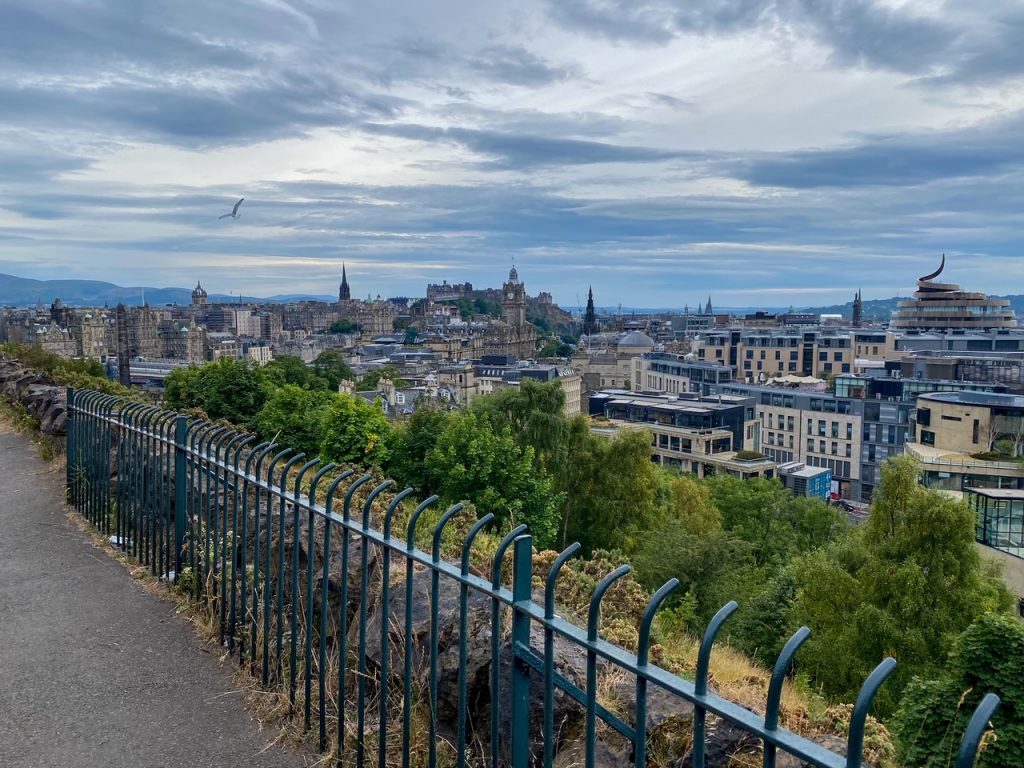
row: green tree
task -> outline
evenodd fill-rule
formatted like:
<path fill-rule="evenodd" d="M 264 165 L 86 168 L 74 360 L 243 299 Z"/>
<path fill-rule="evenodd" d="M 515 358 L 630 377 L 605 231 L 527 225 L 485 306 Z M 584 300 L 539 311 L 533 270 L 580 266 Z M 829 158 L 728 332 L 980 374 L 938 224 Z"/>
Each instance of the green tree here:
<path fill-rule="evenodd" d="M 728 475 L 717 475 L 708 480 L 713 502 L 722 515 L 722 527 L 754 545 L 755 558 L 758 564 L 784 565 L 794 554 L 808 551 L 829 541 L 845 528 L 839 513 L 820 500 L 796 497 L 787 491 L 777 479 L 759 478 L 744 480 Z"/>
<path fill-rule="evenodd" d="M 319 452 L 323 434 L 325 416 L 337 397 L 335 393 L 324 391 L 312 391 L 293 384 L 287 384 L 274 390 L 256 417 L 253 425 L 262 438 L 313 456 Z"/>
<path fill-rule="evenodd" d="M 784 568 L 771 576 L 765 587 L 742 602 L 742 608 L 726 626 L 729 643 L 767 667 L 771 667 L 774 663 L 793 630 L 791 615 L 792 604 L 796 596 L 797 582 L 791 569 Z"/>
<path fill-rule="evenodd" d="M 752 546 L 721 531 L 706 535 L 699 535 L 688 530 L 686 523 L 677 518 L 670 518 L 651 530 L 639 534 L 634 553 L 630 557 L 640 583 L 649 589 L 655 589 L 672 577 L 678 578 L 681 586 L 676 599 L 691 595 L 695 602 L 694 620 L 699 627 L 723 604 L 737 595 L 722 596 L 722 585 L 727 576 L 753 566 Z"/>
<path fill-rule="evenodd" d="M 580 416 L 570 422 L 566 435 L 564 459 L 559 470 L 554 476 L 554 488 L 563 498 L 563 526 L 561 540 L 563 546 L 572 541 L 579 541 L 588 553 L 598 548 L 617 548 L 629 553 L 635 548 L 637 535 L 658 525 L 665 515 L 659 496 L 663 487 L 658 468 L 650 461 L 650 438 L 648 430 L 629 430 L 614 438 L 596 436 L 590 433 L 586 417 Z"/>
<path fill-rule="evenodd" d="M 383 466 L 390 457 L 390 438 L 391 426 L 380 407 L 354 395 L 340 394 L 334 398 L 324 416 L 319 455 L 326 461 L 357 464 L 365 466 Z"/>
<path fill-rule="evenodd" d="M 300 357 L 291 355 L 283 355 L 277 357 L 262 368 L 263 373 L 267 380 L 274 386 L 294 385 L 306 389 L 317 389 L 324 390 L 328 388 L 326 380 L 320 376 L 305 363 Z"/>
<path fill-rule="evenodd" d="M 947 768 L 953 765 L 962 736 L 974 708 L 986 693 L 994 692 L 1001 698 L 1001 704 L 991 722 L 997 738 L 985 747 L 977 764 L 981 768 L 995 768 L 1003 766 L 1024 766 L 1024 624 L 1008 614 L 990 613 L 978 619 L 954 643 L 945 669 L 935 681 L 916 678 L 908 685 L 893 723 L 901 764 L 932 768 Z"/>
<path fill-rule="evenodd" d="M 313 367 L 314 374 L 324 380 L 327 389 L 331 391 L 337 391 L 341 380 L 354 380 L 355 376 L 352 370 L 345 362 L 341 353 L 335 350 L 325 350 L 314 360 Z"/>
<path fill-rule="evenodd" d="M 193 408 L 201 408 L 202 397 L 200 391 L 201 374 L 200 367 L 192 365 L 185 368 L 178 368 L 172 371 L 166 378 L 163 400 L 165 407 L 174 410 L 181 410 Z"/>
<path fill-rule="evenodd" d="M 416 344 L 418 337 L 418 332 L 415 328 L 410 326 L 405 329 L 403 344 L 408 345 Z"/>
<path fill-rule="evenodd" d="M 558 381 L 540 382 L 529 378 L 522 380 L 519 387 L 510 387 L 474 400 L 472 410 L 486 419 L 497 432 L 508 428 L 520 447 L 532 447 L 536 463 L 544 469 L 551 470 L 554 464 L 561 462 L 567 426 L 564 391 Z"/>
<path fill-rule="evenodd" d="M 552 338 L 544 341 L 536 355 L 541 358 L 560 358 L 569 357 L 573 351 L 573 347 L 557 339 Z"/>
<path fill-rule="evenodd" d="M 411 486 L 425 497 L 437 492 L 439 488 L 434 485 L 426 463 L 427 456 L 436 445 L 440 436 L 453 418 L 458 418 L 449 412 L 435 408 L 418 407 L 410 418 L 394 430 L 392 441 L 392 458 L 388 468 L 389 475 L 401 486 Z"/>
<path fill-rule="evenodd" d="M 708 485 L 686 475 L 680 475 L 670 479 L 671 509 L 674 519 L 680 523 L 685 531 L 700 536 L 712 535 L 721 530 L 721 515 L 714 503 Z"/>
<path fill-rule="evenodd" d="M 361 329 L 359 325 L 350 319 L 343 318 L 336 321 L 329 326 L 326 332 L 330 334 L 352 334 L 360 332 Z"/>
<path fill-rule="evenodd" d="M 375 391 L 381 378 L 386 378 L 390 379 L 396 388 L 403 388 L 409 386 L 408 382 L 401 377 L 400 371 L 395 366 L 385 366 L 368 372 L 358 380 L 356 387 L 357 391 Z"/>
<path fill-rule="evenodd" d="M 169 375 L 166 382 L 165 402 L 171 409 L 200 408 L 212 419 L 225 419 L 238 426 L 248 426 L 262 407 L 266 399 L 268 387 L 262 370 L 245 361 L 224 358 L 197 368 L 179 369 Z"/>
<path fill-rule="evenodd" d="M 410 327 L 411 318 L 407 317 L 397 317 L 393 319 L 392 324 L 393 330 L 398 331 L 403 331 Z"/>
<path fill-rule="evenodd" d="M 886 655 L 894 655 L 901 664 L 878 696 L 879 712 L 891 712 L 904 686 L 914 675 L 933 676 L 940 670 L 956 636 L 987 611 L 1006 610 L 1012 602 L 995 566 L 983 562 L 974 542 L 974 515 L 965 503 L 924 488 L 918 482 L 919 466 L 910 456 L 892 458 L 883 465 L 881 482 L 875 492 L 868 523 L 832 544 L 795 562 L 798 591 L 794 606 L 794 620 L 807 624 L 815 633 L 801 654 L 801 661 L 829 695 L 852 699 L 867 673 Z"/>
<path fill-rule="evenodd" d="M 470 501 L 480 515 L 493 513 L 503 528 L 520 523 L 527 523 L 538 547 L 549 547 L 554 541 L 557 530 L 557 498 L 553 495 L 549 478 L 534 469 L 532 448 L 521 448 L 513 438 L 509 428 L 496 432 L 484 417 L 472 412 L 451 416 L 425 460 L 431 486 L 437 488 L 440 496 L 449 502 Z"/>

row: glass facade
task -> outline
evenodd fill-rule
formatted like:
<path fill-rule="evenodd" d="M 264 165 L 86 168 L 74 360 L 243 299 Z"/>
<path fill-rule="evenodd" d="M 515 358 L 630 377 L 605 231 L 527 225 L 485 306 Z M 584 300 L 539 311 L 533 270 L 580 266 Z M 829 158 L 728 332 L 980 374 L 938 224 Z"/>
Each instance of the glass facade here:
<path fill-rule="evenodd" d="M 1024 558 L 1024 490 L 1014 489 L 974 489 L 967 492 L 967 501 L 976 512 L 976 538 L 978 542 L 1015 556 Z"/>

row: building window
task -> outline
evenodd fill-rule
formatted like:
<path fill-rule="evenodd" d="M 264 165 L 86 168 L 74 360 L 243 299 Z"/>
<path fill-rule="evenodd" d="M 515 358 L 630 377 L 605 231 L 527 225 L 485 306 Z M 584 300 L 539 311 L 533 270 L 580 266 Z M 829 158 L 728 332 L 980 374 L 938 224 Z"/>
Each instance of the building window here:
<path fill-rule="evenodd" d="M 831 433 L 832 437 L 839 437 L 839 423 L 834 420 L 831 424 Z"/>
<path fill-rule="evenodd" d="M 809 451 L 810 452 L 814 450 L 814 441 L 812 438 L 808 438 L 807 441 L 807 451 Z"/>
<path fill-rule="evenodd" d="M 838 362 L 842 360 L 842 352 L 840 351 L 836 351 L 833 355 L 833 360 Z"/>
<path fill-rule="evenodd" d="M 933 431 L 925 430 L 921 430 L 921 442 L 923 445 L 934 446 L 935 442 L 935 434 Z"/>
<path fill-rule="evenodd" d="M 790 354 L 790 361 L 796 361 L 799 359 L 799 355 L 798 351 L 791 351 Z"/>
<path fill-rule="evenodd" d="M 831 444 L 831 454 L 834 455 L 838 455 L 838 443 L 834 441 Z"/>
<path fill-rule="evenodd" d="M 972 439 L 974 444 L 978 444 L 979 440 L 979 436 L 980 424 L 978 419 L 973 419 Z"/>
<path fill-rule="evenodd" d="M 851 369 L 850 364 L 846 363 L 843 363 L 841 367 L 842 372 L 845 373 L 849 373 Z"/>
<path fill-rule="evenodd" d="M 820 440 L 819 443 L 819 453 L 824 454 L 826 453 L 826 441 L 824 440 Z"/>
<path fill-rule="evenodd" d="M 775 360 L 781 360 L 781 351 L 777 351 L 779 350 L 775 351 Z"/>
<path fill-rule="evenodd" d="M 848 458 L 852 457 L 852 445 L 848 443 L 847 443 L 845 447 L 845 454 Z"/>
<path fill-rule="evenodd" d="M 818 420 L 818 435 L 823 437 L 826 433 L 826 422 L 823 420 Z"/>
<path fill-rule="evenodd" d="M 820 352 L 819 353 L 819 361 L 823 362 L 828 360 L 828 355 L 827 351 L 822 351 Z"/>

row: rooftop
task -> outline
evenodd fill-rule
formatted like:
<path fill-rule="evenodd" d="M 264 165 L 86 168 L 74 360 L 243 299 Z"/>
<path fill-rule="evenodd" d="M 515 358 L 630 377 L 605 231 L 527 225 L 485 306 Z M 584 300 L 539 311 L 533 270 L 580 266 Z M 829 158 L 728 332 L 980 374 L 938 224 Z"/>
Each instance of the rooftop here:
<path fill-rule="evenodd" d="M 1024 408 L 1024 396 L 1009 394 L 971 391 L 963 391 L 927 393 L 918 396 L 918 400 L 925 400 L 952 403 L 970 404 L 993 407 Z"/>
<path fill-rule="evenodd" d="M 969 488 L 969 492 L 988 498 L 1000 500 L 1024 500 L 1024 489 L 996 488 Z"/>

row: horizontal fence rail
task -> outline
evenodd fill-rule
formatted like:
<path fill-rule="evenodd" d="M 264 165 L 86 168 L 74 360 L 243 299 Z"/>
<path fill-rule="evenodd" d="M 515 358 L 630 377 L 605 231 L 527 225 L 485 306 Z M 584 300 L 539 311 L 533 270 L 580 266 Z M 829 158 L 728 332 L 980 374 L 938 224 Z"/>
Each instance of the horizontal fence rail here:
<path fill-rule="evenodd" d="M 860 767 L 867 719 L 874 696 L 897 663 L 887 657 L 868 677 L 853 708 L 845 757 L 779 726 L 782 685 L 809 630 L 801 627 L 784 647 L 772 671 L 763 716 L 717 695 L 709 687 L 709 664 L 716 635 L 738 606 L 731 601 L 713 617 L 700 642 L 694 681 L 686 680 L 650 662 L 654 614 L 679 584 L 674 578 L 654 593 L 642 616 L 636 655 L 599 637 L 603 597 L 630 568 L 617 568 L 596 584 L 583 629 L 558 616 L 554 593 L 561 568 L 581 550 L 576 543 L 558 555 L 543 579 L 535 583 L 532 538 L 524 525 L 511 530 L 498 542 L 487 573 L 473 565 L 474 541 L 493 521 L 490 515 L 472 522 L 461 542 L 459 559 L 443 559 L 446 528 L 463 513 L 459 504 L 436 516 L 434 496 L 407 513 L 411 492 L 304 455 L 225 426 L 94 392 L 68 390 L 67 484 L 70 502 L 114 545 L 189 596 L 209 617 L 218 638 L 263 687 L 280 692 L 290 714 L 341 765 L 513 766 L 679 765 L 696 766 L 735 764 L 709 746 L 726 730 L 748 734 L 744 754 L 771 768 L 781 751 L 817 768 Z M 979 703 L 963 737 L 956 768 L 970 768 L 999 698 L 990 693 Z M 652 713 L 655 693 L 661 709 L 691 715 L 670 723 L 679 755 L 652 741 L 652 732 L 666 722 Z M 629 691 L 627 707 L 611 707 L 601 694 L 601 682 L 611 678 Z M 424 519 L 437 520 L 429 532 L 418 527 Z"/>

